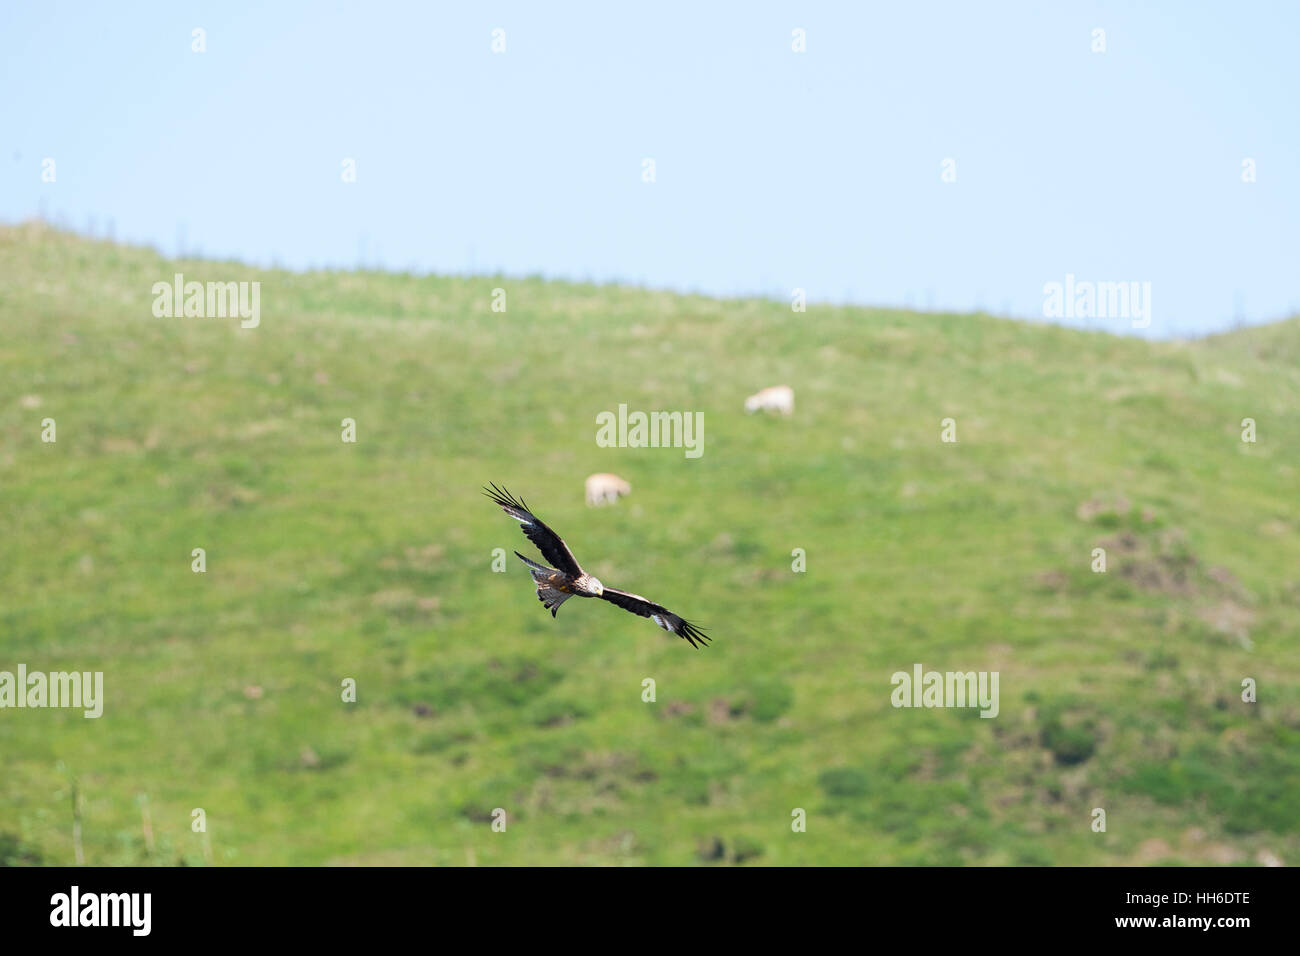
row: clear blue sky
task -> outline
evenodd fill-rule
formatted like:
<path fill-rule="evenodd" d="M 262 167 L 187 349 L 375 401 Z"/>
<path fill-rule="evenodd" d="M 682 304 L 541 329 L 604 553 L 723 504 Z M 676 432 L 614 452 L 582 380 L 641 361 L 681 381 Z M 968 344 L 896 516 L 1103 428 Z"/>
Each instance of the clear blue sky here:
<path fill-rule="evenodd" d="M 0 220 L 13 222 L 38 214 L 95 233 L 185 252 L 297 267 L 334 265 L 621 280 L 717 294 L 807 292 L 809 299 L 1042 315 L 1044 283 L 1065 279 L 1152 282 L 1152 335 L 1192 334 L 1285 316 L 1300 305 L 1300 2 L 784 3 L 56 3 L 3 0 L 0 4 Z M 791 52 L 793 28 L 806 29 L 807 53 Z M 1242 183 L 1242 159 L 1256 160 L 1257 183 Z M 191 52 L 193 28 L 205 29 L 207 53 Z M 642 183 L 642 158 L 655 159 L 657 182 Z M 356 159 L 357 182 L 341 181 L 343 159 Z M 941 182 L 943 159 L 956 160 L 957 182 Z M 44 158 L 56 160 L 56 183 L 40 181 Z M 1105 29 L 1107 52 L 1090 52 L 1095 27 Z M 496 27 L 506 30 L 506 53 L 491 52 Z M 1084 323 L 1128 332 L 1125 320 Z"/>

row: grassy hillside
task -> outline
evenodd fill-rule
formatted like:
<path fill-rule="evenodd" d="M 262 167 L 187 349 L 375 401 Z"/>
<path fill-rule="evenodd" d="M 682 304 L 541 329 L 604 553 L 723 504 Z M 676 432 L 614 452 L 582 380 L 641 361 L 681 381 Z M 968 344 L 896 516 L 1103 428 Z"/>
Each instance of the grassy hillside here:
<path fill-rule="evenodd" d="M 0 710 L 0 859 L 72 863 L 75 802 L 86 863 L 343 864 L 1252 863 L 1300 858 L 1300 326 L 1296 321 L 1192 343 L 1158 343 L 973 316 L 812 307 L 517 279 L 259 271 L 236 263 L 181 261 L 25 225 L 0 232 L 0 670 L 103 670 L 107 703 L 98 721 L 69 710 Z M 716 641 L 701 651 L 603 602 L 569 601 L 554 621 L 540 606 L 517 559 L 495 574 L 493 548 L 536 552 L 477 488 L 492 479 L 523 495 L 604 583 L 641 592 L 706 625 Z M 261 281 L 261 327 L 242 331 L 235 319 L 154 318 L 151 285 L 180 270 L 191 280 Z M 892 707 L 891 673 L 926 669 L 1000 672 L 1001 713 Z M 703 411 L 705 450 L 598 448 L 595 416 L 618 408 Z M 796 388 L 797 412 L 789 421 L 743 414 L 744 396 L 778 382 Z M 611 470 L 631 480 L 633 494 L 614 508 L 585 508 L 582 479 Z M 940 442 L 941 419 L 956 419 L 957 444 Z M 1090 571 L 1094 547 L 1107 548 L 1108 572 Z M 341 419 L 356 419 L 358 442 L 341 442 Z M 1245 677 L 1258 681 L 1258 703 L 1241 702 Z M 807 810 L 807 833 L 791 832 L 792 809 Z M 1256 419 L 1258 443 L 1240 441 L 1245 417 Z M 507 313 L 490 310 L 495 287 L 507 289 Z M 1093 807 L 1108 812 L 1106 833 L 1091 831 Z M 205 810 L 208 833 L 191 832 L 192 809 Z M 40 441 L 44 418 L 56 419 L 57 443 Z M 357 703 L 341 701 L 343 679 L 357 680 Z M 191 572 L 191 550 L 202 547 L 208 571 Z M 807 572 L 791 572 L 794 548 L 806 550 Z M 489 826 L 496 807 L 508 811 L 506 833 Z M 657 701 L 642 702 L 643 679 L 656 680 Z"/>

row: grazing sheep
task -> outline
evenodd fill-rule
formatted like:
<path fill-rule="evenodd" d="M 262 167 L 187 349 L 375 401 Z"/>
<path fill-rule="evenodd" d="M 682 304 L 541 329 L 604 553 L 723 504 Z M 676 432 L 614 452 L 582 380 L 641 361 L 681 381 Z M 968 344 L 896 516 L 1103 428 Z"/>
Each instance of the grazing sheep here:
<path fill-rule="evenodd" d="M 748 414 L 759 410 L 776 411 L 787 417 L 793 414 L 794 406 L 794 391 L 789 385 L 782 385 L 765 388 L 745 400 L 745 409 Z"/>
<path fill-rule="evenodd" d="M 618 476 L 610 473 L 597 473 L 589 476 L 585 482 L 586 502 L 588 506 L 599 506 L 616 502 L 620 496 L 624 496 L 630 493 L 631 487 L 629 483 Z"/>

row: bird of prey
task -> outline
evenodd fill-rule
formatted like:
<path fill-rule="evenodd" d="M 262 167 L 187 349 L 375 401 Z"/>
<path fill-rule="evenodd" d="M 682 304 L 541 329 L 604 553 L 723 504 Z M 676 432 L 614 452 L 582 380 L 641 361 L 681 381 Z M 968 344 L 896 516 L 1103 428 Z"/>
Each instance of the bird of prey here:
<path fill-rule="evenodd" d="M 522 532 L 532 541 L 545 559 L 557 567 L 550 567 L 534 562 L 518 552 L 514 552 L 528 568 L 535 584 L 538 598 L 554 617 L 562 604 L 572 596 L 599 598 L 640 616 L 650 618 L 660 627 L 683 638 L 694 648 L 711 640 L 695 625 L 642 596 L 603 586 L 599 580 L 584 571 L 565 543 L 555 532 L 532 513 L 521 498 L 517 500 L 506 491 L 492 484 L 491 490 L 484 488 L 483 492 L 508 515 L 520 523 Z"/>

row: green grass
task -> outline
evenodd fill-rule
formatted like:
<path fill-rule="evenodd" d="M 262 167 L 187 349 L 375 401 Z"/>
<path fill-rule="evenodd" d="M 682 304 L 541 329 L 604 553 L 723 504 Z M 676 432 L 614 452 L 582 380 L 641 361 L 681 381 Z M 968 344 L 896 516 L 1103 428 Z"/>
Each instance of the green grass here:
<path fill-rule="evenodd" d="M 261 271 L 234 263 L 181 261 L 25 225 L 0 233 L 0 670 L 103 670 L 107 699 L 101 720 L 55 709 L 0 711 L 0 862 L 73 862 L 72 787 L 78 788 L 87 864 L 208 863 L 190 811 L 204 808 L 213 864 L 1070 864 L 1295 862 L 1300 850 L 1300 324 L 1294 321 L 1189 343 L 1158 343 L 977 316 L 785 305 L 523 279 Z M 523 495 L 606 584 L 641 592 L 708 626 L 715 644 L 701 651 L 603 602 L 571 600 L 554 621 L 537 603 L 522 566 L 491 572 L 493 548 L 536 552 L 477 488 L 492 479 Z M 150 286 L 179 270 L 189 279 L 261 281 L 262 327 L 243 331 L 234 319 L 154 319 Z M 935 670 L 999 670 L 1001 713 L 892 708 L 890 675 L 918 663 Z M 704 412 L 704 453 L 597 447 L 595 415 L 618 407 Z M 797 412 L 789 421 L 743 414 L 744 396 L 778 382 L 796 388 Z M 633 494 L 614 508 L 586 509 L 581 480 L 595 470 L 629 478 Z M 1089 570 L 1096 546 L 1108 548 L 1108 573 Z M 945 417 L 957 420 L 958 444 L 939 441 Z M 359 442 L 340 441 L 342 418 L 356 419 Z M 495 287 L 508 289 L 508 313 L 490 311 Z M 1239 440 L 1244 417 L 1257 420 L 1258 443 Z M 1244 677 L 1258 681 L 1258 703 L 1240 701 Z M 57 443 L 39 440 L 44 417 L 57 420 Z M 1093 807 L 1107 810 L 1107 833 L 1091 832 Z M 807 551 L 807 573 L 791 573 L 792 549 Z M 207 573 L 190 571 L 195 547 L 207 549 Z M 142 794 L 152 820 L 153 850 L 144 842 Z M 343 679 L 357 680 L 358 702 L 341 701 Z M 793 809 L 806 810 L 807 832 L 791 832 Z M 508 811 L 506 833 L 490 828 L 496 807 Z M 657 702 L 642 702 L 643 679 L 656 681 Z"/>

